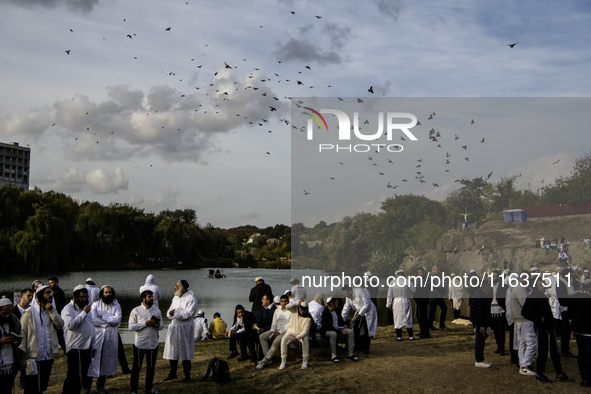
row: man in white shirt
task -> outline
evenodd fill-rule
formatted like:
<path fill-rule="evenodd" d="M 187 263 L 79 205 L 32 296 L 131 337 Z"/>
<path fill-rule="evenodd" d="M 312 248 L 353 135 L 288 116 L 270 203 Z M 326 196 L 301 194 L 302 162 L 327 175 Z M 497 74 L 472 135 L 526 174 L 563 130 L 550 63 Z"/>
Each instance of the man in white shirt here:
<path fill-rule="evenodd" d="M 170 364 L 170 371 L 168 375 L 164 380 L 169 380 L 176 379 L 177 373 L 178 361 L 182 360 L 184 375 L 185 373 L 185 380 L 190 380 L 191 360 L 193 359 L 195 346 L 194 335 L 194 318 L 197 311 L 197 301 L 192 291 L 188 289 L 189 285 L 186 280 L 179 280 L 174 287 L 175 295 L 167 312 L 167 317 L 173 321 L 168 328 L 163 355 L 163 358 L 169 360 Z"/>
<path fill-rule="evenodd" d="M 291 290 L 292 298 L 296 300 L 298 302 L 304 301 L 307 297 L 306 288 L 300 285 L 300 280 L 296 278 L 291 278 L 290 283 L 292 286 Z"/>
<path fill-rule="evenodd" d="M 122 316 L 121 307 L 115 299 L 116 297 L 115 291 L 112 287 L 105 285 L 100 289 L 99 296 L 99 300 L 92 304 L 91 315 L 93 323 L 95 327 L 95 334 L 97 353 L 92 361 L 89 376 L 98 378 L 97 383 L 97 388 L 98 392 L 106 392 L 105 385 L 107 376 L 115 375 L 117 371 L 118 337 L 118 330 Z"/>
<path fill-rule="evenodd" d="M 292 314 L 286 307 L 289 302 L 289 297 L 286 295 L 282 295 L 279 302 L 280 306 L 274 311 L 272 324 L 270 330 L 263 333 L 259 336 L 260 343 L 263 350 L 264 357 L 256 366 L 257 369 L 263 369 L 266 365 L 270 365 L 275 354 L 281 346 L 281 342 L 288 328 L 289 328 L 290 318 Z M 268 346 L 271 341 L 271 347 Z"/>
<path fill-rule="evenodd" d="M 64 324 L 64 333 L 68 368 L 66 378 L 63 387 L 62 394 L 69 394 L 90 393 L 92 378 L 88 377 L 89 368 L 91 363 L 91 359 L 96 352 L 95 335 L 95 328 L 90 315 L 91 307 L 88 302 L 88 291 L 84 285 L 79 285 L 74 288 L 74 297 L 72 301 L 65 306 L 61 314 Z"/>
<path fill-rule="evenodd" d="M 133 349 L 134 359 L 131 377 L 131 392 L 137 394 L 139 383 L 139 376 L 144 357 L 146 357 L 147 367 L 145 389 L 146 394 L 157 394 L 157 391 L 152 390 L 158 351 L 158 346 L 159 330 L 162 330 L 164 326 L 161 314 L 158 308 L 154 306 L 154 296 L 152 290 L 144 290 L 140 296 L 142 304 L 132 310 L 129 318 L 128 325 L 129 330 L 135 331 L 135 337 Z"/>
<path fill-rule="evenodd" d="M 50 287 L 46 285 L 38 286 L 35 296 L 35 299 L 32 303 L 31 307 L 27 309 L 21 318 L 21 323 L 23 340 L 19 348 L 26 354 L 26 358 L 34 361 L 37 366 L 38 374 L 32 374 L 25 377 L 24 382 L 24 389 L 26 393 L 41 393 L 46 391 L 53 364 L 53 355 L 58 353 L 59 346 L 56 329 L 63 329 L 63 321 L 52 304 L 53 292 Z"/>

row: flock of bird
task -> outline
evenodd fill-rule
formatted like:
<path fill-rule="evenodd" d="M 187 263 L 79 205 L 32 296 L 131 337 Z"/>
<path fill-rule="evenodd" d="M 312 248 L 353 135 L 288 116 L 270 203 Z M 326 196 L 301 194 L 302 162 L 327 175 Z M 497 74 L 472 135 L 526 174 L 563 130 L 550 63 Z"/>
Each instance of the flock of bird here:
<path fill-rule="evenodd" d="M 220 60 L 218 70 L 210 75 L 208 84 L 194 87 L 193 95 L 197 94 L 201 99 L 193 110 L 193 116 L 218 116 L 220 120 L 220 127 L 223 128 L 223 122 L 229 115 L 232 100 L 238 91 L 247 91 L 255 102 L 263 104 L 268 110 L 268 116 L 251 118 L 238 112 L 232 115 L 243 120 L 244 125 L 261 128 L 267 133 L 273 133 L 272 127 L 268 127 L 269 117 L 276 117 L 283 125 L 290 126 L 291 120 L 286 117 L 281 118 L 278 114 L 284 112 L 283 100 L 291 100 L 291 95 L 280 98 L 274 91 L 273 82 L 275 87 L 288 85 L 288 91 L 294 96 L 304 97 L 309 96 L 311 91 L 301 91 L 302 88 L 313 89 L 314 85 L 304 83 L 307 73 L 314 72 L 311 65 L 301 65 L 301 69 L 291 74 L 289 68 L 282 70 L 284 63 L 283 59 L 277 59 L 277 69 L 268 73 L 253 65 L 246 58 Z M 471 158 L 467 154 L 469 147 L 459 131 L 454 132 L 438 130 L 434 124 L 428 132 L 427 138 L 440 153 L 434 155 L 442 158 L 436 169 L 443 169 L 443 173 L 452 172 L 449 168 L 455 159 L 469 162 Z M 388 189 L 396 190 L 402 182 L 409 182 L 409 177 L 401 177 L 397 172 L 395 163 L 389 156 L 381 163 L 377 156 L 383 156 L 382 152 L 376 151 L 367 157 L 373 167 L 381 167 L 375 171 L 377 175 L 388 179 L 386 185 Z M 414 180 L 420 184 L 429 184 L 433 187 L 438 187 L 443 174 L 436 174 L 430 169 L 427 175 L 423 166 L 423 158 L 416 160 Z M 451 144 L 459 145 L 467 153 L 462 157 L 452 156 L 448 151 L 453 151 Z M 426 115 L 425 126 L 436 123 L 437 115 L 434 111 Z M 179 82 L 183 81 L 176 72 L 162 70 L 161 74 L 168 78 L 179 78 Z M 201 71 L 205 64 L 195 64 L 196 57 L 188 57 L 187 61 L 192 63 L 195 70 Z M 97 137 L 95 141 L 98 145 L 101 139 L 96 136 L 96 131 L 89 126 L 85 128 L 88 135 Z M 133 32 L 128 32 L 122 39 L 135 40 L 139 37 Z M 163 34 L 171 33 L 175 30 L 173 25 L 162 27 Z M 155 121 L 154 127 L 159 127 L 162 132 L 172 132 L 166 125 L 160 125 Z M 368 97 L 375 97 L 374 83 L 367 89 Z M 238 71 L 248 70 L 243 81 L 238 80 Z M 65 50 L 66 56 L 76 56 L 76 51 L 69 48 Z M 292 124 L 291 128 L 295 131 L 304 132 L 304 127 Z M 182 92 L 177 99 L 185 99 L 192 94 Z M 202 58 L 206 56 L 209 47 L 206 43 L 203 48 Z M 364 104 L 364 97 L 356 97 L 357 104 Z M 477 122 L 473 119 L 468 119 L 467 124 L 473 127 Z M 231 74 L 219 75 L 221 71 L 232 70 Z M 301 101 L 293 103 L 299 108 L 305 104 Z M 338 176 L 329 176 L 330 181 L 338 181 Z M 480 136 L 480 144 L 485 144 L 485 136 Z M 516 47 L 516 43 L 506 44 L 511 48 Z M 319 20 L 323 17 L 314 14 L 314 19 Z M 235 80 L 228 82 L 228 76 L 233 76 Z M 107 137 L 115 134 L 115 130 L 111 130 Z M 265 150 L 265 155 L 271 155 L 271 151 Z M 339 161 L 339 165 L 345 166 L 345 161 Z M 121 23 L 127 23 L 127 18 L 123 18 Z M 304 190 L 304 196 L 312 193 Z M 362 124 L 369 125 L 367 118 Z M 345 102 L 344 98 L 338 97 L 339 101 Z M 290 15 L 296 15 L 295 11 L 290 11 Z M 133 56 L 133 60 L 138 60 L 138 56 Z M 492 172 L 485 178 L 490 179 Z M 74 29 L 70 28 L 70 33 L 74 33 Z M 327 85 L 328 89 L 332 87 L 331 83 Z M 401 141 L 407 141 L 402 135 Z M 423 125 L 419 120 L 417 126 Z M 88 111 L 83 116 L 89 116 Z M 262 24 L 258 28 L 265 28 Z M 148 110 L 146 116 L 151 115 Z M 191 79 L 190 75 L 184 77 Z M 159 112 L 153 108 L 154 113 Z M 178 127 L 176 131 L 182 131 Z"/>

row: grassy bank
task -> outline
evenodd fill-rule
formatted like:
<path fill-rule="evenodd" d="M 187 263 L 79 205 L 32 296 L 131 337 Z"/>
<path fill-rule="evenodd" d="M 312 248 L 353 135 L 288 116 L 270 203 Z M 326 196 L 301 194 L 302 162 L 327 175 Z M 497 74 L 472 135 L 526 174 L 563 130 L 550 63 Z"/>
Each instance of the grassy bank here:
<path fill-rule="evenodd" d="M 486 342 L 485 359 L 494 365 L 490 369 L 474 368 L 474 345 L 471 327 L 450 325 L 451 331 L 445 332 L 437 331 L 427 340 L 408 341 L 405 333 L 403 342 L 396 342 L 392 326 L 378 328 L 378 334 L 371 346 L 371 354 L 367 356 L 359 354 L 360 361 L 356 363 L 345 359 L 345 351 L 340 351 L 341 364 L 330 363 L 328 347 L 311 349 L 311 357 L 308 370 L 300 370 L 301 355 L 290 349 L 287 369 L 283 371 L 278 370 L 279 363 L 277 358 L 274 364 L 260 371 L 256 370 L 253 364 L 246 361 L 228 360 L 232 381 L 222 388 L 211 380 L 201 382 L 209 360 L 215 356 L 225 358 L 229 354 L 227 341 L 201 342 L 196 344 L 195 357 L 192 364 L 192 380 L 188 382 L 179 379 L 166 382 L 161 381 L 168 373 L 168 362 L 162 359 L 163 344 L 161 344 L 153 388 L 163 393 L 258 393 L 287 392 L 348 393 L 372 390 L 379 392 L 540 392 L 544 393 L 565 392 L 573 393 L 590 391 L 579 386 L 577 359 L 562 359 L 563 370 L 570 376 L 575 377 L 576 383 L 555 383 L 543 385 L 536 382 L 534 377 L 519 375 L 517 367 L 509 363 L 509 356 L 502 356 L 492 353 L 496 347 L 491 336 Z M 65 356 L 61 352 L 57 359 L 58 385 L 53 374 L 50 381 L 49 393 L 60 393 L 66 371 Z M 129 393 L 129 375 L 119 374 L 106 382 L 108 392 Z M 550 358 L 545 372 L 552 380 L 555 375 Z M 126 346 L 128 362 L 132 363 L 131 345 Z M 144 387 L 145 365 L 140 376 L 140 388 Z M 571 340 L 572 352 L 577 353 L 575 341 Z M 179 377 L 183 368 L 179 365 Z M 509 342 L 507 337 L 506 350 Z"/>

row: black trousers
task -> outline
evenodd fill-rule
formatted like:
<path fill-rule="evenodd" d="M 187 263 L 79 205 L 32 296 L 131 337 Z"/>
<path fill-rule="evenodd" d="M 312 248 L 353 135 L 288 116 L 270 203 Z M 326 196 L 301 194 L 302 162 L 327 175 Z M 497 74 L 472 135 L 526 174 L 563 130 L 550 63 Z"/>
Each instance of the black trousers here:
<path fill-rule="evenodd" d="M 118 332 L 118 360 L 121 367 L 123 373 L 128 372 L 129 370 L 128 362 L 127 361 L 124 347 L 122 341 L 121 336 Z"/>
<path fill-rule="evenodd" d="M 570 348 L 569 343 L 572 331 L 572 329 L 569 323 L 569 319 L 568 310 L 561 313 L 562 320 L 561 333 L 561 350 L 560 350 L 562 354 L 566 354 L 570 353 Z"/>
<path fill-rule="evenodd" d="M 153 381 L 155 373 L 155 367 L 157 359 L 158 350 L 158 346 L 154 349 L 140 349 L 133 345 L 133 365 L 130 384 L 131 386 L 131 391 L 138 391 L 140 370 L 142 366 L 144 357 L 146 357 L 147 369 L 146 375 L 145 390 L 150 391 L 153 387 Z"/>
<path fill-rule="evenodd" d="M 417 311 L 417 318 L 419 326 L 420 332 L 421 337 L 430 337 L 430 323 L 428 314 L 428 310 L 429 300 L 424 298 L 419 298 L 421 299 L 416 299 Z"/>
<path fill-rule="evenodd" d="M 24 394 L 34 394 L 41 393 L 47 390 L 49 380 L 54 361 L 53 359 L 49 359 L 51 360 L 37 361 L 38 374 L 34 375 L 27 375 L 23 367 L 21 374 L 22 373 L 24 377 Z"/>
<path fill-rule="evenodd" d="M 440 328 L 445 326 L 445 323 L 447 311 L 447 307 L 443 298 L 439 298 L 435 299 L 431 299 L 429 302 L 429 324 L 434 324 L 436 309 L 438 305 L 441 310 L 440 319 Z"/>
<path fill-rule="evenodd" d="M 499 316 L 495 316 L 491 318 L 491 327 L 494 332 L 495 342 L 499 351 L 504 352 L 505 346 L 506 335 L 507 325 L 507 321 L 504 312 Z"/>
<path fill-rule="evenodd" d="M 518 354 L 518 350 L 514 350 L 514 332 L 515 324 L 510 324 L 512 325 L 509 325 L 509 348 L 511 358 L 510 360 L 516 364 L 519 364 Z"/>
<path fill-rule="evenodd" d="M 353 326 L 355 342 L 355 350 L 357 350 L 365 352 L 369 352 L 371 340 L 369 336 L 368 328 L 367 323 L 365 316 L 362 316 L 359 320 L 353 322 Z M 362 329 L 364 332 L 364 334 L 361 334 Z"/>
<path fill-rule="evenodd" d="M 240 347 L 240 352 L 243 358 L 248 357 L 248 351 L 250 351 L 250 357 L 255 359 L 257 354 L 255 348 L 256 336 L 251 335 L 246 331 L 231 337 L 229 341 L 230 345 L 230 352 L 237 351 L 237 342 Z"/>
<path fill-rule="evenodd" d="M 88 372 L 92 358 L 92 349 L 70 349 L 67 353 L 67 362 L 68 368 L 66 378 L 64 381 L 62 394 L 79 394 L 82 388 L 89 390 L 91 389 L 92 381 L 92 377 L 88 377 Z"/>
<path fill-rule="evenodd" d="M 11 394 L 13 389 L 16 373 L 15 371 L 10 371 L 12 372 L 2 375 L 0 373 L 0 394 Z"/>
<path fill-rule="evenodd" d="M 538 354 L 536 364 L 536 371 L 538 375 L 544 374 L 548 356 L 548 350 L 549 350 L 556 375 L 561 375 L 563 371 L 561 364 L 556 337 L 553 327 L 541 326 L 537 329 L 538 337 Z"/>
<path fill-rule="evenodd" d="M 189 377 L 190 376 L 191 368 L 191 360 L 183 360 L 182 362 L 183 370 L 185 377 Z M 178 360 L 169 360 L 170 366 L 170 375 L 176 376 L 177 372 L 178 364 Z"/>

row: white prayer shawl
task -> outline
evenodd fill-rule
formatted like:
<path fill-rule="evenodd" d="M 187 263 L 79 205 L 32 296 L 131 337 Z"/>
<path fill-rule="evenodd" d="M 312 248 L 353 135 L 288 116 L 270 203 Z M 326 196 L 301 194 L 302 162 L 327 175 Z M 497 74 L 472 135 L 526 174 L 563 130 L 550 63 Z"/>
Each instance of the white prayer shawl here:
<path fill-rule="evenodd" d="M 147 277 L 144 285 L 139 288 L 140 295 L 143 291 L 148 290 L 152 291 L 153 295 L 153 303 L 154 301 L 153 307 L 155 306 L 158 310 L 159 308 L 159 302 L 162 298 L 162 296 L 161 292 L 159 288 L 154 282 L 154 276 L 151 274 L 147 276 Z"/>
<path fill-rule="evenodd" d="M 562 320 L 561 313 L 561 307 L 558 299 L 556 290 L 557 280 L 556 276 L 552 275 L 551 278 L 551 284 L 545 292 L 546 295 L 549 296 L 549 301 L 552 311 L 554 319 Z"/>
<path fill-rule="evenodd" d="M 193 293 L 190 289 L 180 297 L 176 296 L 173 299 L 171 305 L 166 314 L 166 318 L 172 319 L 172 323 L 169 325 L 162 358 L 170 360 L 193 360 L 195 346 L 194 335 L 194 318 L 196 314 L 198 303 Z M 169 312 L 174 311 L 173 317 L 171 318 Z"/>
<path fill-rule="evenodd" d="M 463 284 L 459 283 L 461 284 L 458 286 L 454 286 L 453 281 L 449 288 L 449 299 L 452 300 L 453 308 L 457 310 L 461 308 L 462 301 L 464 297 L 464 289 Z"/>
<path fill-rule="evenodd" d="M 88 372 L 88 376 L 96 377 L 114 375 L 117 373 L 118 338 L 118 328 L 121 322 L 122 313 L 120 305 L 115 300 L 110 304 L 106 304 L 101 300 L 92 304 L 90 313 L 95 329 L 95 336 L 97 352 L 93 359 Z"/>
<path fill-rule="evenodd" d="M 392 307 L 392 311 L 394 319 L 395 329 L 404 329 L 413 328 L 413 317 L 412 306 L 410 298 L 416 290 L 411 281 L 406 281 L 409 283 L 404 284 L 401 278 L 400 283 L 405 285 L 400 287 L 395 280 L 391 287 L 389 287 L 387 297 L 387 306 L 388 308 Z"/>
<path fill-rule="evenodd" d="M 96 302 L 100 300 L 99 297 L 100 290 L 94 285 L 92 285 L 86 284 L 85 286 L 88 292 L 88 299 L 89 303 L 91 306 Z"/>
<path fill-rule="evenodd" d="M 206 323 L 206 319 L 203 317 L 196 317 L 194 320 L 194 341 L 198 341 L 202 339 L 203 334 L 209 334 L 209 331 Z"/>
<path fill-rule="evenodd" d="M 314 323 L 316 327 L 316 331 L 321 329 L 322 315 L 324 308 L 321 304 L 316 301 L 313 300 L 308 303 L 309 312 L 312 317 Z"/>
<path fill-rule="evenodd" d="M 511 308 L 511 304 L 512 294 L 511 296 L 512 291 L 512 287 L 507 284 L 508 288 L 507 287 L 506 297 L 505 302 L 506 300 L 506 313 L 505 318 L 506 316 L 507 323 L 509 326 L 514 324 L 514 320 L 512 316 Z"/>
<path fill-rule="evenodd" d="M 342 312 L 342 316 L 344 320 L 348 320 L 349 311 L 354 310 L 358 315 L 365 316 L 367 324 L 369 337 L 372 337 L 376 335 L 377 329 L 377 311 L 373 303 L 370 298 L 369 293 L 366 289 L 357 288 L 353 288 L 352 298 L 347 297 Z"/>

